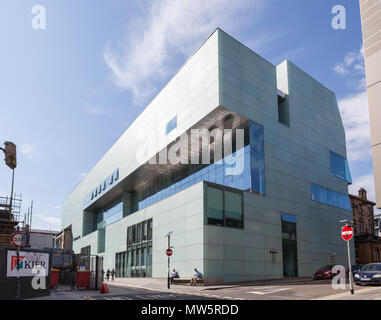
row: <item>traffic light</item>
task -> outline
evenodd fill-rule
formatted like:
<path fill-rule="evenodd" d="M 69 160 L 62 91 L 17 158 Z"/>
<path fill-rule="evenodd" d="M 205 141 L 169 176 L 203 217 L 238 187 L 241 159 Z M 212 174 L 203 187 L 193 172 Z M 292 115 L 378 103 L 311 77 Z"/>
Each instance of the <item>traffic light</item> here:
<path fill-rule="evenodd" d="M 5 145 L 4 151 L 5 155 L 5 161 L 6 165 L 12 169 L 15 169 L 17 165 L 16 156 L 16 145 L 13 143 L 8 141 L 4 143 Z"/>

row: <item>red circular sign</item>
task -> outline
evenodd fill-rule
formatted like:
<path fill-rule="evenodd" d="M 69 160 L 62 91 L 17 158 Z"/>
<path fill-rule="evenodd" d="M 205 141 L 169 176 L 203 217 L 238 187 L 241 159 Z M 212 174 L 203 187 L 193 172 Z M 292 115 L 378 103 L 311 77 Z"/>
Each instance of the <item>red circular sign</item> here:
<path fill-rule="evenodd" d="M 171 256 L 173 253 L 172 248 L 171 250 L 170 248 L 166 250 L 166 254 L 167 256 Z"/>
<path fill-rule="evenodd" d="M 20 247 L 22 246 L 23 238 L 23 234 L 21 233 L 16 233 L 12 235 L 11 243 L 14 244 L 12 245 L 16 247 Z"/>
<path fill-rule="evenodd" d="M 347 225 L 342 228 L 341 235 L 343 239 L 343 240 L 348 241 L 350 241 L 352 239 L 353 235 L 353 228 Z"/>

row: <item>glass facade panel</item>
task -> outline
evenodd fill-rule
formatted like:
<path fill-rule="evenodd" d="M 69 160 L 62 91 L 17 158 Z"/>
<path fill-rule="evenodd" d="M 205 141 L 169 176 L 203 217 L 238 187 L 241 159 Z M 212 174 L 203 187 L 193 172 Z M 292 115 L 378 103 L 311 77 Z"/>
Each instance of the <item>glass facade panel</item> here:
<path fill-rule="evenodd" d="M 99 230 L 98 231 L 97 248 L 98 248 L 97 251 L 99 253 L 103 253 L 105 250 L 105 237 L 106 229 L 104 228 Z"/>
<path fill-rule="evenodd" d="M 251 164 L 251 187 L 252 191 L 256 192 L 262 195 L 266 195 L 265 180 L 265 174 L 264 151 L 264 131 L 263 126 L 256 123 L 250 120 L 250 142 Z"/>
<path fill-rule="evenodd" d="M 297 243 L 297 235 L 296 220 L 296 216 L 289 214 L 282 213 L 281 217 L 282 219 L 282 247 L 283 265 L 283 269 L 284 277 L 298 277 L 298 266 Z"/>
<path fill-rule="evenodd" d="M 207 186 L 207 224 L 220 225 L 220 226 L 224 225 L 224 221 L 223 200 L 223 192 L 222 190 Z"/>
<path fill-rule="evenodd" d="M 152 277 L 152 219 L 127 227 L 127 250 L 122 258 L 118 258 L 118 253 L 115 262 L 115 269 L 119 266 L 121 277 Z"/>
<path fill-rule="evenodd" d="M 223 186 L 219 187 L 211 186 L 207 184 L 205 186 L 205 209 L 204 213 L 205 217 L 205 224 L 213 225 L 230 227 L 235 228 L 243 228 L 243 197 L 242 192 L 239 191 L 227 190 L 227 188 Z"/>
<path fill-rule="evenodd" d="M 167 123 L 166 128 L 166 135 L 167 135 L 173 130 L 177 127 L 177 116 L 174 117 L 174 118 Z"/>
<path fill-rule="evenodd" d="M 349 198 L 349 196 L 332 190 L 327 189 L 323 187 L 315 185 L 316 184 L 311 184 L 311 199 L 314 201 L 344 209 L 351 211 L 352 210 Z"/>
<path fill-rule="evenodd" d="M 349 168 L 347 159 L 331 151 L 330 152 L 330 158 L 331 174 L 344 180 L 351 184 L 352 182 L 351 176 Z"/>

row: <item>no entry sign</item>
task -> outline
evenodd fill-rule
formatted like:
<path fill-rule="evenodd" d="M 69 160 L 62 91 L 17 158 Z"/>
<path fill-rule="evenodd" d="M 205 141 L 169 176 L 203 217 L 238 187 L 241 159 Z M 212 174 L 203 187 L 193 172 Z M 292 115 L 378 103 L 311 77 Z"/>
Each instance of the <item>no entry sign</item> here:
<path fill-rule="evenodd" d="M 173 252 L 172 249 L 168 248 L 166 251 L 166 255 L 168 256 L 172 256 Z"/>
<path fill-rule="evenodd" d="M 341 235 L 343 239 L 343 240 L 348 241 L 350 241 L 352 239 L 353 235 L 353 228 L 347 225 L 342 228 Z"/>

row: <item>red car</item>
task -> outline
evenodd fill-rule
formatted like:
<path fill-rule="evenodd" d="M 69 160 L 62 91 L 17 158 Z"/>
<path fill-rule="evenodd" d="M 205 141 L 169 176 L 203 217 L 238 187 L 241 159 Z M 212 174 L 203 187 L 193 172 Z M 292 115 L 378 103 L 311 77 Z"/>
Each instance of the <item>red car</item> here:
<path fill-rule="evenodd" d="M 331 279 L 335 276 L 341 272 L 339 271 L 333 274 L 332 270 L 335 265 L 326 265 L 318 269 L 314 274 L 314 279 Z"/>

